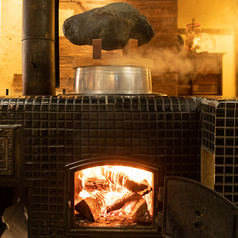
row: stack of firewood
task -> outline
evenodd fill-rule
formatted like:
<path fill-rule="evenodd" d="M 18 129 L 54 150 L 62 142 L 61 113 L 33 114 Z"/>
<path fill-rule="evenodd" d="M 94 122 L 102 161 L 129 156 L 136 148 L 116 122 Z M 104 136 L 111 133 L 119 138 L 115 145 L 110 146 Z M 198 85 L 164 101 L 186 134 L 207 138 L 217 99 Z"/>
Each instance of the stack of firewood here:
<path fill-rule="evenodd" d="M 124 210 L 128 205 L 130 208 L 130 214 L 127 215 L 133 220 L 133 222 L 151 224 L 151 217 L 148 208 L 147 203 L 143 196 L 151 192 L 152 188 L 149 184 L 145 179 L 140 182 L 135 181 L 123 172 L 115 172 L 110 170 L 106 170 L 104 174 L 104 178 L 88 177 L 85 181 L 84 188 L 90 195 L 75 204 L 75 210 L 83 217 L 93 222 L 98 221 L 100 217 L 112 214 L 122 214 Z M 127 192 L 113 203 L 108 205 L 106 197 L 107 192 L 120 192 L 126 189 Z M 118 213 L 120 209 L 122 212 Z"/>

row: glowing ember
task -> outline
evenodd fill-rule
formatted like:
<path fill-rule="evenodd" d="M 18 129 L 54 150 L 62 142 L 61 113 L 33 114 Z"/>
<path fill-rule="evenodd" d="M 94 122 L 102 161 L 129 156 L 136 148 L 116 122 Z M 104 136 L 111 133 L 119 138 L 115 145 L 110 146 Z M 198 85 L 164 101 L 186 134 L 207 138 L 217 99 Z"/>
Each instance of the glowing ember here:
<path fill-rule="evenodd" d="M 112 217 L 119 220 L 129 219 L 131 223 L 138 222 L 151 223 L 151 217 L 153 216 L 152 203 L 153 173 L 144 170 L 131 167 L 121 166 L 99 166 L 95 167 L 89 168 L 75 172 L 75 196 L 74 200 L 75 204 L 75 214 L 79 214 L 83 219 L 87 219 L 90 221 L 97 221 L 97 222 L 103 218 L 107 220 Z"/>

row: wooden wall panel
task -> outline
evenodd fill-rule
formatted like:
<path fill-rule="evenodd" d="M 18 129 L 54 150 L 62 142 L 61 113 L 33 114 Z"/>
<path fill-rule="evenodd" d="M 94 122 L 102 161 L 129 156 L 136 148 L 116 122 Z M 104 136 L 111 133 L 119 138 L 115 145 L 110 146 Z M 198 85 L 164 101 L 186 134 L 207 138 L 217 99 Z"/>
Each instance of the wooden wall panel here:
<path fill-rule="evenodd" d="M 150 19 L 150 23 L 153 28 L 155 32 L 155 36 L 160 35 L 164 35 L 171 34 L 173 35 L 177 30 L 177 18 L 175 17 L 151 17 Z"/>
<path fill-rule="evenodd" d="M 201 53 L 199 54 L 182 55 L 178 58 L 184 59 L 185 56 L 189 61 L 193 70 L 188 74 L 184 74 L 180 73 L 178 76 L 178 95 L 182 96 L 187 95 L 222 95 L 222 65 L 223 53 Z"/>
<path fill-rule="evenodd" d="M 174 1 L 141 1 L 143 2 L 138 1 L 138 3 L 136 0 L 136 3 L 130 2 L 130 4 L 131 4 L 137 8 L 140 12 L 142 14 L 148 18 L 149 19 L 155 17 L 177 17 L 177 6 Z"/>
<path fill-rule="evenodd" d="M 178 74 L 176 73 L 167 73 L 163 74 L 154 74 L 152 78 L 153 84 L 152 82 L 153 90 L 153 91 L 159 93 L 166 94 L 170 96 L 176 96 L 178 93 Z"/>

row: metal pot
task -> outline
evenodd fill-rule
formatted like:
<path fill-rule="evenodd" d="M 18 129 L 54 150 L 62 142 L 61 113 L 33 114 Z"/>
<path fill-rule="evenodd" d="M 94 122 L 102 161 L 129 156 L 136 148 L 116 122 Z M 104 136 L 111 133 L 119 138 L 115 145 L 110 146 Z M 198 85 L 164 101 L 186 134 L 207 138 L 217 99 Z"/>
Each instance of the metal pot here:
<path fill-rule="evenodd" d="M 75 68 L 74 89 L 74 93 L 101 94 L 150 94 L 152 91 L 152 85 L 151 72 L 149 68 L 137 66 L 105 65 L 100 66 L 89 66 L 79 67 Z"/>

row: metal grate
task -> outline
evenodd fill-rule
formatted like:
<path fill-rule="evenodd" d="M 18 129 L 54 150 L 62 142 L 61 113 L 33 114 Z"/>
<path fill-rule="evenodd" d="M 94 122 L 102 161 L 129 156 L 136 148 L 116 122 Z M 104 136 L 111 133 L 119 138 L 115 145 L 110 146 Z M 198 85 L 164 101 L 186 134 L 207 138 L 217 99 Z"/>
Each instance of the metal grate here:
<path fill-rule="evenodd" d="M 30 214 L 30 237 L 34 238 L 43 237 L 64 237 L 64 213 L 63 209 L 65 188 L 65 164 L 84 159 L 107 155 L 127 156 L 137 160 L 142 163 L 145 161 L 164 166 L 166 175 L 174 175 L 187 177 L 199 181 L 200 173 L 200 115 L 196 100 L 189 98 L 179 98 L 161 97 L 157 95 L 137 95 L 133 96 L 119 95 L 63 95 L 49 97 L 45 96 L 31 97 L 7 97 L 0 99 L 0 124 L 7 125 L 22 124 L 24 133 L 23 138 L 23 154 L 25 161 L 25 181 L 32 186 L 32 214 Z"/>

